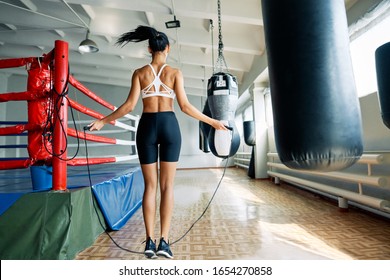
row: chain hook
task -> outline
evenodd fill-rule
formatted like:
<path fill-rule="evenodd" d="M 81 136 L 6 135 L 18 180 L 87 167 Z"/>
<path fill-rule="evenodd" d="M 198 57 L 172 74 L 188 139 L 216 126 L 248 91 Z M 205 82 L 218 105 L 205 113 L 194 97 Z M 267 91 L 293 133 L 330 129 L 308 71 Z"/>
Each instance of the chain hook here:
<path fill-rule="evenodd" d="M 225 72 L 229 73 L 228 67 L 224 56 L 223 53 L 224 47 L 222 35 L 222 31 L 221 14 L 221 0 L 219 0 L 217 1 L 218 9 L 218 29 L 219 33 L 218 38 L 219 38 L 218 51 L 218 55 L 215 67 L 214 68 L 214 73 L 221 72 Z"/>

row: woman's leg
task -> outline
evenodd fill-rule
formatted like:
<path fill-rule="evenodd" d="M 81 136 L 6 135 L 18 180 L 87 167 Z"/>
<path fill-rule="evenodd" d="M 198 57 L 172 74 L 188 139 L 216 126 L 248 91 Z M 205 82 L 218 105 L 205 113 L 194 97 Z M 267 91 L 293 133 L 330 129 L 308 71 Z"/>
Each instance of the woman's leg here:
<path fill-rule="evenodd" d="M 160 186 L 161 198 L 160 207 L 161 233 L 161 237 L 168 241 L 171 221 L 173 211 L 174 201 L 174 192 L 173 188 L 174 184 L 174 180 L 176 172 L 177 162 L 164 162 L 163 160 L 160 164 Z"/>
<path fill-rule="evenodd" d="M 146 238 L 150 237 L 154 241 L 154 231 L 156 211 L 156 198 L 158 182 L 158 176 L 157 163 L 152 163 L 150 164 L 141 164 L 141 167 L 144 179 L 145 184 L 145 188 L 144 192 L 142 205 L 144 221 L 145 225 L 146 233 Z"/>

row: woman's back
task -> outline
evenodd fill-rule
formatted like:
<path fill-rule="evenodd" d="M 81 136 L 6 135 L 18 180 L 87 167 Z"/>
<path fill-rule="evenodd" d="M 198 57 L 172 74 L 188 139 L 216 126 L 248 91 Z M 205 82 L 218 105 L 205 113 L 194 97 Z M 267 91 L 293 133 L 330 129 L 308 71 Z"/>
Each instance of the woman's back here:
<path fill-rule="evenodd" d="M 143 99 L 144 112 L 152 112 L 173 111 L 174 97 L 175 80 L 175 76 L 178 70 L 167 65 L 164 68 L 164 64 L 151 63 L 150 65 L 146 65 L 136 71 L 139 79 L 141 91 L 147 91 L 142 93 Z M 157 89 L 153 83 L 155 79 L 159 73 L 159 79 L 163 85 L 162 85 Z M 173 95 L 167 92 L 170 90 L 173 90 Z M 156 93 L 161 93 L 157 96 Z"/>

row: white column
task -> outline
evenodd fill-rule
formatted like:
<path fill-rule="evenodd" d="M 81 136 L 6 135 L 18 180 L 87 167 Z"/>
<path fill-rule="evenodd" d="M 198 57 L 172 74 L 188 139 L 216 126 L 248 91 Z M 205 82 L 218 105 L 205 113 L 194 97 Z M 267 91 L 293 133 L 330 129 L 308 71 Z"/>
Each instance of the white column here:
<path fill-rule="evenodd" d="M 267 134 L 268 132 L 266 120 L 266 111 L 265 98 L 264 96 L 265 92 L 265 88 L 258 84 L 254 84 L 250 89 L 250 92 L 252 96 L 253 108 L 253 116 L 255 123 L 256 143 L 254 147 L 254 160 L 255 174 L 255 178 L 258 179 L 268 178 L 267 169 L 268 136 L 267 138 Z"/>

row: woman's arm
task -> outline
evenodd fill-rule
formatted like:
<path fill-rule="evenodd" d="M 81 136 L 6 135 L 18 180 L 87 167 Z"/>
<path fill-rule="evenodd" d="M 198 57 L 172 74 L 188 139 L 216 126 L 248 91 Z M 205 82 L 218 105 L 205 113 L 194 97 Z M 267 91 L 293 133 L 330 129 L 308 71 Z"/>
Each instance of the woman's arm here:
<path fill-rule="evenodd" d="M 136 70 L 133 74 L 132 78 L 132 82 L 128 97 L 127 98 L 125 102 L 113 112 L 105 117 L 99 120 L 97 120 L 93 122 L 88 126 L 90 131 L 96 130 L 100 130 L 104 125 L 121 117 L 129 113 L 133 110 L 135 106 L 138 101 L 140 94 L 140 83 L 138 74 L 138 70 Z"/>
<path fill-rule="evenodd" d="M 207 116 L 201 112 L 195 107 L 190 103 L 185 92 L 184 87 L 184 82 L 182 74 L 180 70 L 177 70 L 177 72 L 175 76 L 175 84 L 174 88 L 179 106 L 182 112 L 198 120 L 206 123 L 212 126 L 216 129 L 221 130 L 227 130 L 227 129 L 223 123 Z"/>

